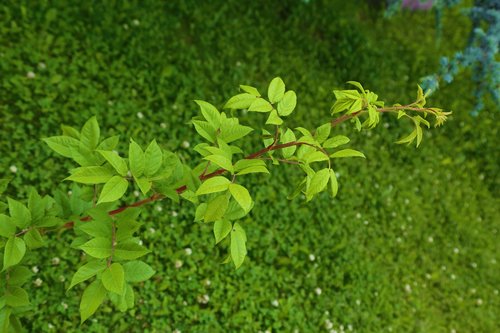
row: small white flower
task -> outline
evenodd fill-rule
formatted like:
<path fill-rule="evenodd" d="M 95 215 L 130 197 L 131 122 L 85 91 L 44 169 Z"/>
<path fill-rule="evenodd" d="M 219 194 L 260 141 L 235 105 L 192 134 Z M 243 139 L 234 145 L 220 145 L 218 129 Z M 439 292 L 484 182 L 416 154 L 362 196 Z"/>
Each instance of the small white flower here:
<path fill-rule="evenodd" d="M 344 326 L 342 325 L 340 325 L 339 328 L 343 333 L 344 330 Z"/>
<path fill-rule="evenodd" d="M 109 105 L 107 106 L 113 106 L 114 104 L 115 103 L 111 100 L 108 100 L 107 104 Z"/>
<path fill-rule="evenodd" d="M 154 208 L 159 212 L 160 212 L 164 209 L 159 205 L 158 205 Z"/>
<path fill-rule="evenodd" d="M 271 333 L 271 331 L 269 330 L 267 330 L 263 333 Z"/>
<path fill-rule="evenodd" d="M 54 329 L 54 325 L 53 325 L 50 323 L 49 322 L 47 326 L 49 330 L 50 330 Z"/>
<path fill-rule="evenodd" d="M 456 278 L 456 275 L 455 274 L 451 274 L 450 278 L 453 280 L 457 279 Z"/>
<path fill-rule="evenodd" d="M 9 168 L 9 170 L 13 173 L 17 173 L 18 170 L 16 166 L 15 165 L 11 165 Z"/>
<path fill-rule="evenodd" d="M 361 305 L 361 301 L 358 299 L 355 301 L 357 306 L 360 306 Z"/>
<path fill-rule="evenodd" d="M 137 116 L 139 119 L 143 119 L 144 117 L 143 113 L 141 112 L 137 112 Z"/>
<path fill-rule="evenodd" d="M 446 269 L 446 266 L 442 265 L 444 266 L 441 266 L 441 270 L 446 271 L 447 267 Z"/>
<path fill-rule="evenodd" d="M 498 295 L 499 292 L 496 288 L 493 293 L 496 295 Z"/>
<path fill-rule="evenodd" d="M 176 329 L 172 332 L 175 333 L 180 333 L 182 332 L 178 329 Z"/>
<path fill-rule="evenodd" d="M 497 263 L 496 259 L 493 258 L 493 260 L 492 258 L 490 262 L 493 264 L 496 264 Z"/>
<path fill-rule="evenodd" d="M 483 300 L 481 299 L 477 299 L 476 303 L 479 307 L 480 306 L 483 304 Z"/>
<path fill-rule="evenodd" d="M 132 25 L 137 26 L 141 25 L 140 24 L 140 21 L 138 19 L 134 19 L 132 22 Z"/>
<path fill-rule="evenodd" d="M 172 211 L 171 213 L 172 217 L 177 217 L 178 215 L 179 214 L 175 211 Z"/>
<path fill-rule="evenodd" d="M 477 293 L 476 292 L 476 289 L 474 288 L 473 288 L 469 291 L 473 294 Z"/>
<path fill-rule="evenodd" d="M 452 329 L 451 328 L 450 333 L 456 333 L 458 332 L 454 329 Z"/>
<path fill-rule="evenodd" d="M 59 277 L 60 282 L 65 282 L 66 279 L 65 276 L 61 275 Z"/>
<path fill-rule="evenodd" d="M 127 24 L 123 24 L 123 28 L 126 30 L 128 30 L 129 26 Z"/>
<path fill-rule="evenodd" d="M 205 281 L 204 279 L 204 284 L 207 288 L 208 287 L 211 285 L 211 280 L 207 279 Z"/>
<path fill-rule="evenodd" d="M 426 279 L 431 279 L 431 275 L 428 273 L 425 274 Z"/>
<path fill-rule="evenodd" d="M 366 225 L 370 224 L 369 223 L 368 219 L 367 221 L 366 219 L 363 223 Z"/>
<path fill-rule="evenodd" d="M 181 147 L 185 149 L 189 148 L 190 146 L 190 142 L 186 141 L 185 139 L 181 144 Z"/>
<path fill-rule="evenodd" d="M 182 302 L 183 306 L 187 306 L 187 302 L 185 301 Z"/>
<path fill-rule="evenodd" d="M 70 190 L 67 192 L 69 197 L 70 196 L 72 195 L 72 191 Z"/>
<path fill-rule="evenodd" d="M 59 265 L 60 261 L 61 260 L 57 257 L 55 257 L 51 259 L 52 266 L 53 265 Z"/>
<path fill-rule="evenodd" d="M 322 289 L 318 287 L 317 288 L 316 287 L 314 291 L 318 296 L 322 294 Z"/>
<path fill-rule="evenodd" d="M 190 256 L 192 253 L 192 249 L 190 248 L 185 248 L 184 251 L 186 255 Z"/>
<path fill-rule="evenodd" d="M 383 124 L 384 128 L 389 128 L 390 124 L 386 122 Z"/>
<path fill-rule="evenodd" d="M 202 304 L 206 304 L 208 303 L 210 298 L 208 298 L 210 297 L 207 294 L 201 295 L 197 298 L 198 303 Z"/>
<path fill-rule="evenodd" d="M 458 248 L 454 248 L 453 251 L 456 255 L 457 254 L 459 253 L 459 249 Z"/>
<path fill-rule="evenodd" d="M 139 197 L 140 196 L 140 192 L 136 190 L 133 192 L 133 194 L 135 197 Z"/>
<path fill-rule="evenodd" d="M 176 260 L 175 263 L 175 268 L 178 269 L 182 267 L 183 263 L 181 260 Z"/>
<path fill-rule="evenodd" d="M 39 64 L 38 62 L 38 67 L 43 70 L 44 69 L 46 69 L 46 64 L 44 62 L 40 62 Z"/>
<path fill-rule="evenodd" d="M 314 261 L 316 259 L 314 254 L 309 254 L 309 259 L 310 261 Z"/>
<path fill-rule="evenodd" d="M 157 231 L 153 228 L 151 227 L 147 230 L 152 234 L 153 234 Z"/>
<path fill-rule="evenodd" d="M 353 326 L 350 324 L 348 324 L 347 327 L 349 331 L 353 331 Z"/>
<path fill-rule="evenodd" d="M 163 122 L 160 124 L 161 128 L 165 128 L 164 129 L 167 127 L 166 123 Z"/>
<path fill-rule="evenodd" d="M 361 218 L 361 214 L 359 213 L 360 212 L 356 213 L 356 218 L 360 219 Z"/>
<path fill-rule="evenodd" d="M 432 243 L 434 240 L 432 236 L 429 236 L 427 240 L 428 240 L 429 243 Z"/>
<path fill-rule="evenodd" d="M 37 278 L 33 283 L 36 287 L 40 287 L 42 285 L 43 281 L 39 278 Z"/>
<path fill-rule="evenodd" d="M 33 266 L 32 268 L 32 272 L 36 274 L 37 273 L 39 272 L 39 268 L 37 266 Z"/>
<path fill-rule="evenodd" d="M 173 104 L 172 107 L 175 111 L 177 108 L 178 108 L 176 104 Z"/>
<path fill-rule="evenodd" d="M 404 202 L 407 206 L 410 202 L 410 200 L 406 198 L 404 201 Z"/>
<path fill-rule="evenodd" d="M 143 245 L 143 241 L 141 240 L 139 240 L 138 244 L 141 245 Z"/>
<path fill-rule="evenodd" d="M 63 309 L 67 310 L 65 309 L 68 309 L 68 304 L 64 302 L 62 302 L 61 305 L 63 308 Z"/>
<path fill-rule="evenodd" d="M 334 329 L 333 329 L 328 332 L 330 333 L 338 333 L 338 331 Z"/>
<path fill-rule="evenodd" d="M 332 329 L 333 327 L 333 323 L 328 319 L 326 319 L 325 322 L 325 328 L 328 329 Z"/>
<path fill-rule="evenodd" d="M 471 262 L 471 266 L 474 268 L 477 268 L 477 263 L 473 262 L 472 264 Z"/>
<path fill-rule="evenodd" d="M 241 66 L 241 62 L 239 61 L 237 61 L 236 64 L 237 67 Z"/>
<path fill-rule="evenodd" d="M 403 238 L 400 237 L 396 238 L 396 241 L 399 243 L 403 242 L 402 241 L 402 239 Z"/>
<path fill-rule="evenodd" d="M 271 302 L 272 306 L 277 307 L 279 306 L 279 303 L 277 299 L 275 299 Z"/>
<path fill-rule="evenodd" d="M 411 293 L 412 291 L 411 286 L 408 284 L 407 283 L 404 287 L 404 288 L 407 293 Z"/>
<path fill-rule="evenodd" d="M 37 76 L 36 75 L 33 71 L 29 71 L 28 73 L 27 71 L 26 77 L 29 79 L 33 79 Z"/>
<path fill-rule="evenodd" d="M 340 178 L 341 177 L 341 173 L 340 172 L 336 172 L 335 174 L 337 178 Z"/>

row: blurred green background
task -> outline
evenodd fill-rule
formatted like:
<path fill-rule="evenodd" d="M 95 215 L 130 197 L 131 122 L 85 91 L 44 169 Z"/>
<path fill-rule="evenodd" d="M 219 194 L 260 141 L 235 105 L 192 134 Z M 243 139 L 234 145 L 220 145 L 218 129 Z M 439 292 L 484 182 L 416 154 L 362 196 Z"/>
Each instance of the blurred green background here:
<path fill-rule="evenodd" d="M 409 125 L 386 116 L 377 130 L 357 133 L 349 123 L 334 129 L 353 138 L 351 146 L 364 152 L 368 160 L 347 159 L 338 163 L 340 194 L 334 201 L 325 193 L 306 206 L 302 200 L 286 201 L 299 172 L 291 166 L 274 167 L 270 177 L 250 176 L 246 181 L 257 203 L 245 225 L 248 237 L 249 256 L 240 270 L 220 263 L 226 253 L 215 247 L 211 226 L 192 222 L 194 214 L 191 204 L 173 205 L 168 200 L 150 206 L 142 216 L 147 221 L 140 235 L 153 252 L 146 259 L 157 271 L 155 277 L 136 288 L 136 308 L 123 315 L 106 303 L 93 318 L 79 327 L 78 305 L 81 288 L 64 293 L 81 259 L 81 252 L 69 248 L 72 232 L 52 236 L 49 245 L 28 259 L 39 271 L 32 277 L 43 282 L 30 288 L 34 312 L 28 313 L 22 322 L 29 332 L 351 332 L 500 332 L 499 191 L 498 107 L 490 101 L 479 117 L 469 117 L 474 100 L 468 72 L 432 96 L 429 103 L 455 112 L 444 127 L 427 131 L 420 149 L 393 144 L 411 129 Z M 39 1 L 2 1 L 0 9 L 0 177 L 14 177 L 7 195 L 23 199 L 30 185 L 49 195 L 62 181 L 71 163 L 53 154 L 39 139 L 59 134 L 61 123 L 80 128 L 91 115 L 97 115 L 104 135 L 120 134 L 124 143 L 130 136 L 143 145 L 154 138 L 195 166 L 198 156 L 181 145 L 186 140 L 192 147 L 202 140 L 187 123 L 198 111 L 193 99 L 203 99 L 219 106 L 238 91 L 238 84 L 256 85 L 262 92 L 273 77 L 281 76 L 289 88 L 298 92 L 298 107 L 288 126 L 312 128 L 329 121 L 334 88 L 344 88 L 346 80 L 358 80 L 388 103 L 412 102 L 420 78 L 438 69 L 439 55 L 450 55 L 465 45 L 471 24 L 456 8 L 444 14 L 441 42 L 437 42 L 434 15 L 429 12 L 404 12 L 385 20 L 382 9 L 363 1 L 161 1 Z M 259 128 L 266 119 L 254 114 L 241 116 L 241 121 Z M 257 134 L 245 148 L 261 145 Z"/>

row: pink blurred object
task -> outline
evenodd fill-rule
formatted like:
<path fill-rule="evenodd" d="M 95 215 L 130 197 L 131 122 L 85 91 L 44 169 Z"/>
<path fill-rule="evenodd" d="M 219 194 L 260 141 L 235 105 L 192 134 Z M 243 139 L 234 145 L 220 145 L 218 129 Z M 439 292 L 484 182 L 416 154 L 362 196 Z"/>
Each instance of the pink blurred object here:
<path fill-rule="evenodd" d="M 428 1 L 420 0 L 403 0 L 401 5 L 403 9 L 404 8 L 405 8 L 413 10 L 428 10 L 432 8 L 434 0 L 426 0 Z"/>

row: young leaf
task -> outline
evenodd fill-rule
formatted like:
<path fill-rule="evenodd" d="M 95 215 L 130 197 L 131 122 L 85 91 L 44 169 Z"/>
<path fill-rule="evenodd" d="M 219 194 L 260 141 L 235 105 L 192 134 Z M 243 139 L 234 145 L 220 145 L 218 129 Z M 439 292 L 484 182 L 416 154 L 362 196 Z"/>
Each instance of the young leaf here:
<path fill-rule="evenodd" d="M 280 125 L 284 122 L 283 121 L 278 115 L 277 111 L 273 109 L 270 114 L 266 122 L 267 125 Z"/>
<path fill-rule="evenodd" d="M 271 104 L 266 100 L 262 98 L 258 98 L 254 100 L 250 106 L 249 105 L 248 111 L 261 112 L 270 112 L 273 108 Z"/>
<path fill-rule="evenodd" d="M 323 148 L 335 148 L 342 145 L 346 144 L 350 142 L 350 140 L 348 137 L 341 135 L 337 135 L 333 137 L 326 140 L 323 144 Z"/>
<path fill-rule="evenodd" d="M 396 143 L 401 144 L 406 143 L 410 144 L 414 140 L 417 135 L 417 131 L 415 128 L 407 137 L 403 138 L 396 142 Z"/>
<path fill-rule="evenodd" d="M 79 145 L 79 141 L 74 138 L 67 136 L 55 136 L 51 137 L 42 139 L 52 150 L 61 155 L 65 157 L 72 158 L 72 152 L 71 148 L 78 149 Z"/>
<path fill-rule="evenodd" d="M 255 101 L 257 97 L 251 94 L 247 93 L 244 93 L 233 96 L 227 102 L 224 107 L 226 109 L 245 109 L 249 108 L 251 104 Z"/>
<path fill-rule="evenodd" d="M 151 190 L 152 182 L 145 178 L 138 178 L 134 177 L 134 179 L 139 188 L 144 195 L 145 195 L 149 192 L 150 188 Z"/>
<path fill-rule="evenodd" d="M 111 239 L 102 237 L 97 237 L 79 246 L 83 251 L 89 255 L 95 258 L 102 259 L 111 256 L 112 252 L 112 244 Z"/>
<path fill-rule="evenodd" d="M 252 205 L 252 199 L 247 189 L 244 187 L 238 184 L 231 183 L 229 186 L 229 190 L 231 194 L 233 197 L 243 209 L 247 212 L 249 211 Z"/>
<path fill-rule="evenodd" d="M 145 281 L 152 277 L 156 272 L 147 264 L 141 261 L 131 261 L 124 264 L 123 266 L 125 274 L 125 280 L 128 282 L 140 282 Z"/>
<path fill-rule="evenodd" d="M 21 286 L 25 283 L 31 278 L 33 274 L 31 270 L 25 266 L 21 266 L 17 265 L 18 266 L 11 267 L 9 270 L 9 282 L 8 280 L 9 285 Z"/>
<path fill-rule="evenodd" d="M 254 166 L 252 167 L 247 167 L 235 173 L 238 175 L 243 175 L 253 173 L 265 173 L 269 174 L 269 173 L 268 169 L 264 166 Z"/>
<path fill-rule="evenodd" d="M 128 181 L 120 176 L 113 176 L 103 187 L 102 191 L 100 195 L 97 203 L 99 204 L 105 202 L 112 202 L 120 199 L 125 193 L 128 187 Z"/>
<path fill-rule="evenodd" d="M 161 149 L 157 144 L 156 140 L 153 140 L 146 149 L 144 154 L 145 162 L 144 174 L 148 177 L 152 177 L 160 168 L 162 164 L 163 160 L 163 154 Z"/>
<path fill-rule="evenodd" d="M 8 216 L 4 214 L 0 214 L 0 236 L 2 236 L 8 238 L 14 235 L 16 231 L 16 226 L 12 221 L 12 219 Z"/>
<path fill-rule="evenodd" d="M 19 237 L 11 236 L 7 241 L 5 245 L 4 251 L 3 270 L 5 270 L 10 267 L 18 264 L 23 258 L 25 254 L 26 250 L 26 245 L 24 241 Z"/>
<path fill-rule="evenodd" d="M 222 194 L 213 199 L 207 203 L 207 208 L 205 212 L 204 219 L 205 222 L 212 222 L 221 219 L 226 211 L 228 206 L 229 198 L 227 194 Z"/>
<path fill-rule="evenodd" d="M 261 95 L 258 90 L 254 87 L 246 85 L 240 85 L 240 89 L 244 91 L 257 97 L 260 97 Z"/>
<path fill-rule="evenodd" d="M 129 160 L 130 170 L 133 176 L 138 177 L 139 177 L 143 174 L 145 167 L 145 158 L 144 153 L 142 149 L 135 141 L 131 140 L 129 147 Z"/>
<path fill-rule="evenodd" d="M 282 100 L 283 97 L 285 93 L 285 84 L 281 78 L 277 77 L 271 81 L 271 82 L 268 88 L 268 97 L 270 102 L 274 104 Z"/>
<path fill-rule="evenodd" d="M 291 129 L 287 128 L 287 130 L 281 135 L 280 142 L 284 144 L 296 141 L 296 137 L 294 133 Z M 282 154 L 285 159 L 290 158 L 295 153 L 297 146 L 290 146 L 292 147 L 283 148 L 282 150 Z"/>
<path fill-rule="evenodd" d="M 316 129 L 314 136 L 314 137 L 318 143 L 322 143 L 323 142 L 329 137 L 331 130 L 331 123 L 325 123 Z"/>
<path fill-rule="evenodd" d="M 99 141 L 100 135 L 100 131 L 98 123 L 96 117 L 94 116 L 87 121 L 84 125 L 81 132 L 80 137 L 80 142 L 88 149 L 92 151 L 96 148 Z"/>
<path fill-rule="evenodd" d="M 199 106 L 201 110 L 203 116 L 209 124 L 210 123 L 214 128 L 218 129 L 220 126 L 221 121 L 221 117 L 220 113 L 215 106 L 205 101 L 201 100 L 195 100 L 195 101 Z"/>
<path fill-rule="evenodd" d="M 71 170 L 72 174 L 64 180 L 68 180 L 84 184 L 97 184 L 106 183 L 112 176 L 113 178 L 113 173 L 107 168 L 100 166 L 88 166 L 86 167 L 82 167 Z"/>
<path fill-rule="evenodd" d="M 237 270 L 241 266 L 244 260 L 247 253 L 246 246 L 246 237 L 244 229 L 240 225 L 239 223 L 235 223 L 232 229 L 231 236 L 231 243 L 230 247 L 231 257 Z"/>
<path fill-rule="evenodd" d="M 41 235 L 38 229 L 34 228 L 32 229 L 31 229 L 25 234 L 23 238 L 25 243 L 27 247 L 31 249 L 35 249 L 41 247 L 45 245 Z"/>
<path fill-rule="evenodd" d="M 219 220 L 215 221 L 213 230 L 215 238 L 215 243 L 217 244 L 222 240 L 230 233 L 232 229 L 232 225 L 230 221 L 225 219 L 221 219 L 223 220 Z"/>
<path fill-rule="evenodd" d="M 335 173 L 331 168 L 330 171 L 330 179 L 331 193 L 332 197 L 336 197 L 336 196 L 338 192 L 338 185 L 337 178 Z"/>
<path fill-rule="evenodd" d="M 79 268 L 72 278 L 70 286 L 69 285 L 68 290 L 74 286 L 91 278 L 97 274 L 105 270 L 106 268 L 106 262 L 101 260 L 92 260 L 87 263 Z"/>
<path fill-rule="evenodd" d="M 278 114 L 281 116 L 287 116 L 291 114 L 294 110 L 296 106 L 297 102 L 297 97 L 294 91 L 290 90 L 284 94 L 282 99 L 279 102 L 277 106 Z"/>
<path fill-rule="evenodd" d="M 115 170 L 122 176 L 126 176 L 128 171 L 128 168 L 126 163 L 124 159 L 119 156 L 116 152 L 112 151 L 111 151 L 97 150 Z"/>
<path fill-rule="evenodd" d="M 330 155 L 331 158 L 335 158 L 354 157 L 359 157 L 366 158 L 364 154 L 361 152 L 351 149 L 342 149 L 344 150 L 340 150 Z"/>
<path fill-rule="evenodd" d="M 10 221 L 20 228 L 24 228 L 30 224 L 31 220 L 31 214 L 28 208 L 20 202 L 14 199 L 8 198 L 8 202 L 10 217 L 11 217 Z"/>
<path fill-rule="evenodd" d="M 120 243 L 116 246 L 114 254 L 118 259 L 133 260 L 145 255 L 150 252 L 147 248 L 133 241 L 127 241 Z"/>
<path fill-rule="evenodd" d="M 81 324 L 92 315 L 93 315 L 104 300 L 106 296 L 106 290 L 100 280 L 97 280 L 92 283 L 84 290 L 80 304 L 80 308 Z"/>
<path fill-rule="evenodd" d="M 201 195 L 219 192 L 227 190 L 230 183 L 230 181 L 226 178 L 221 176 L 217 176 L 217 177 L 210 178 L 203 182 L 196 192 L 196 195 Z"/>
<path fill-rule="evenodd" d="M 328 168 L 325 168 L 315 173 L 311 180 L 307 189 L 306 195 L 307 197 L 307 201 L 310 201 L 315 194 L 319 193 L 324 190 L 328 182 L 330 177 L 330 173 Z"/>
<path fill-rule="evenodd" d="M 103 272 L 101 279 L 104 286 L 107 290 L 113 292 L 117 294 L 122 295 L 124 291 L 125 275 L 123 266 L 119 263 L 114 263 Z"/>
<path fill-rule="evenodd" d="M 230 160 L 226 157 L 222 155 L 211 155 L 204 158 L 204 159 L 208 160 L 222 168 L 231 172 L 234 172 L 233 166 L 231 160 Z"/>
<path fill-rule="evenodd" d="M 192 120 L 192 124 L 193 124 L 198 134 L 207 140 L 212 143 L 215 142 L 216 134 L 216 129 L 209 123 L 205 121 L 196 120 Z"/>

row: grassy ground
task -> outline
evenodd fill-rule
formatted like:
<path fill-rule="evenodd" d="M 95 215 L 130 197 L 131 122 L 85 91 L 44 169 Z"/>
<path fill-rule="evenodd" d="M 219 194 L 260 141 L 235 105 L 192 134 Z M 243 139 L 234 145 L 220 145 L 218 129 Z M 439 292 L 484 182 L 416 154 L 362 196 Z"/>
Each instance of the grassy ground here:
<path fill-rule="evenodd" d="M 474 102 L 466 72 L 462 79 L 440 90 L 430 101 L 455 112 L 445 127 L 429 131 L 420 149 L 392 144 L 410 129 L 388 117 L 377 131 L 354 134 L 353 146 L 365 152 L 367 161 L 338 162 L 341 186 L 338 200 L 323 196 L 309 204 L 285 199 L 296 173 L 291 167 L 279 166 L 269 178 L 258 177 L 248 180 L 257 203 L 247 224 L 249 258 L 239 271 L 220 263 L 224 254 L 214 247 L 210 227 L 194 223 L 191 206 L 184 203 L 179 207 L 166 201 L 152 206 L 144 216 L 147 222 L 142 237 L 153 250 L 147 260 L 159 273 L 137 290 L 137 308 L 124 315 L 107 305 L 89 322 L 80 327 L 78 315 L 79 289 L 64 293 L 81 255 L 69 248 L 72 232 L 52 236 L 49 248 L 30 258 L 44 284 L 31 288 L 34 310 L 23 321 L 29 332 L 187 332 L 327 332 L 331 321 L 334 331 L 377 332 L 497 332 L 500 313 L 498 228 L 500 220 L 497 107 L 491 104 L 477 119 L 467 115 Z M 361 1 L 312 1 L 308 4 L 292 0 L 273 3 L 241 1 L 179 2 L 141 1 L 69 4 L 64 1 L 6 2 L 0 8 L 0 176 L 15 176 L 8 195 L 21 198 L 30 184 L 47 193 L 60 184 L 69 164 L 51 154 L 39 139 L 58 133 L 61 122 L 79 127 L 92 115 L 97 115 L 106 135 L 117 133 L 144 143 L 154 138 L 188 160 L 196 156 L 180 146 L 186 139 L 192 146 L 201 141 L 186 123 L 197 111 L 192 99 L 205 99 L 219 106 L 244 83 L 263 88 L 277 74 L 298 94 L 299 105 L 293 125 L 311 127 L 328 121 L 333 88 L 343 87 L 346 80 L 358 80 L 390 103 L 411 101 L 419 78 L 437 69 L 439 54 L 451 54 L 465 43 L 468 25 L 456 12 L 445 17 L 442 41 L 436 44 L 433 15 L 407 12 L 388 20 Z M 243 115 L 242 120 L 257 125 L 263 119 Z M 210 296 L 207 305 L 198 301 L 203 295 Z M 337 131 L 353 133 L 348 124 Z M 181 268 L 174 267 L 176 259 L 184 262 Z M 60 257 L 58 266 L 51 260 Z M 8 170 L 15 165 L 17 174 Z M 31 70 L 35 78 L 26 77 Z"/>

